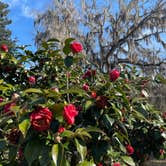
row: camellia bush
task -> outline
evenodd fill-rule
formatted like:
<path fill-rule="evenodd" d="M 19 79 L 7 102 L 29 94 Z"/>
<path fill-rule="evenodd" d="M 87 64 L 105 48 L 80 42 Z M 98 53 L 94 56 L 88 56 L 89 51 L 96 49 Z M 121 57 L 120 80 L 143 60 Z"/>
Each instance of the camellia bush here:
<path fill-rule="evenodd" d="M 147 77 L 142 77 L 137 70 L 133 67 L 125 65 L 121 65 L 107 73 L 102 72 L 87 62 L 86 55 L 83 54 L 83 46 L 78 42 L 71 38 L 63 42 L 53 39 L 43 43 L 42 47 L 34 53 L 26 49 L 26 47 L 19 47 L 16 52 L 11 53 L 6 46 L 1 47 L 0 66 L 0 164 L 4 166 L 96 166 L 133 166 L 142 164 L 151 157 L 161 159 L 165 159 L 166 142 L 165 123 L 166 117 L 148 102 L 148 85 L 151 79 Z M 157 81 L 162 81 L 159 77 Z"/>

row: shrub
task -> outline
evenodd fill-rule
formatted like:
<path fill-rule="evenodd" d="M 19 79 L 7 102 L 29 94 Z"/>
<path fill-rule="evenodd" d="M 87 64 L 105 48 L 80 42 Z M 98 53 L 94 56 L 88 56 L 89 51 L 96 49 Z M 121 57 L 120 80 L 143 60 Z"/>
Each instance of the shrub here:
<path fill-rule="evenodd" d="M 141 83 L 151 81 L 147 78 L 140 76 L 136 68 L 125 65 L 121 65 L 108 74 L 100 72 L 96 69 L 91 68 L 86 63 L 86 57 L 83 53 L 82 46 L 71 37 L 64 42 L 60 42 L 56 39 L 52 39 L 44 43 L 42 48 L 38 50 L 34 53 L 23 47 L 18 52 L 13 55 L 8 52 L 1 52 L 0 79 L 0 107 L 1 111 L 0 128 L 0 163 L 3 165 L 32 165 L 51 166 L 49 165 L 64 166 L 105 165 L 128 165 L 133 166 L 147 160 L 151 154 L 158 158 L 165 158 L 165 151 L 166 145 L 165 124 L 160 112 L 148 103 L 148 93 L 144 84 L 143 88 Z M 77 43 L 76 47 L 70 44 Z M 76 50 L 72 50 L 73 46 Z"/>

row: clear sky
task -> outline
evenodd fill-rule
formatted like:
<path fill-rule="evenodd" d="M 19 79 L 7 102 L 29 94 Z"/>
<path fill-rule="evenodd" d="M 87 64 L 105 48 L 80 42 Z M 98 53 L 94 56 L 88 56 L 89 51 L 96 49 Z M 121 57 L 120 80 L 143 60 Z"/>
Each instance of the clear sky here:
<path fill-rule="evenodd" d="M 12 38 L 16 38 L 18 41 L 18 45 L 24 45 L 28 44 L 33 45 L 28 49 L 35 50 L 34 43 L 35 32 L 34 27 L 34 18 L 37 12 L 44 12 L 48 7 L 51 2 L 51 0 L 2 0 L 2 2 L 9 4 L 9 11 L 10 9 L 9 17 L 12 21 L 12 23 L 9 27 L 9 28 L 12 32 Z"/>

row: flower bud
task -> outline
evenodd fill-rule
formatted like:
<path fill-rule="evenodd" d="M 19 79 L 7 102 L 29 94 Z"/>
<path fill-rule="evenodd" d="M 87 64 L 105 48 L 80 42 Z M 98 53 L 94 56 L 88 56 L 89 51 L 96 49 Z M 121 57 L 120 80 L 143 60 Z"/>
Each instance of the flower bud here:
<path fill-rule="evenodd" d="M 64 132 L 65 130 L 65 129 L 62 125 L 60 128 L 59 126 L 58 133 L 60 134 Z"/>
<path fill-rule="evenodd" d="M 31 85 L 36 83 L 36 79 L 35 76 L 30 76 L 28 79 L 29 84 L 31 84 Z"/>
<path fill-rule="evenodd" d="M 19 94 L 15 93 L 13 94 L 11 99 L 14 101 L 18 100 L 19 96 L 20 98 Z"/>

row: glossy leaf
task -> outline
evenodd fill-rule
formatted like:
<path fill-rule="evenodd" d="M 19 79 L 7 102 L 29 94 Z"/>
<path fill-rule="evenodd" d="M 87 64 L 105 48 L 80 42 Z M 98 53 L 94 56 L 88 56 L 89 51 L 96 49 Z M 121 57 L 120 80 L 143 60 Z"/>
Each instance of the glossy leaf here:
<path fill-rule="evenodd" d="M 68 69 L 73 63 L 73 57 L 71 56 L 67 56 L 64 60 L 65 65 Z"/>
<path fill-rule="evenodd" d="M 23 92 L 26 93 L 41 93 L 39 94 L 43 93 L 40 89 L 30 88 L 28 89 L 27 89 Z"/>
<path fill-rule="evenodd" d="M 77 150 L 80 154 L 81 158 L 81 161 L 85 161 L 84 160 L 87 154 L 87 149 L 86 145 L 82 140 L 76 139 L 75 140 Z"/>
<path fill-rule="evenodd" d="M 24 137 L 25 137 L 28 130 L 31 124 L 30 125 L 30 120 L 28 119 L 26 119 L 22 121 L 19 125 L 19 129 L 22 133 Z"/>
<path fill-rule="evenodd" d="M 0 151 L 4 149 L 6 145 L 6 141 L 4 139 L 0 139 Z"/>
<path fill-rule="evenodd" d="M 70 138 L 74 137 L 74 132 L 73 132 L 69 130 L 65 130 L 61 135 L 61 137 L 66 137 Z"/>
<path fill-rule="evenodd" d="M 124 162 L 130 166 L 135 166 L 135 164 L 132 158 L 128 156 L 123 156 L 121 157 Z"/>
<path fill-rule="evenodd" d="M 36 138 L 34 139 L 29 141 L 26 146 L 25 149 L 24 153 L 25 157 L 28 162 L 29 166 L 31 166 L 32 162 L 37 159 L 38 159 L 39 156 L 42 150 L 42 146 L 43 147 L 41 142 L 40 142 L 38 138 Z"/>
<path fill-rule="evenodd" d="M 54 144 L 52 148 L 52 158 L 55 165 L 56 166 L 66 166 L 63 164 L 65 164 L 64 149 L 62 145 L 63 144 L 58 143 L 60 144 Z"/>
<path fill-rule="evenodd" d="M 96 164 L 92 161 L 84 161 L 80 163 L 76 166 L 96 166 Z"/>

